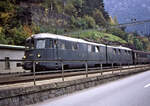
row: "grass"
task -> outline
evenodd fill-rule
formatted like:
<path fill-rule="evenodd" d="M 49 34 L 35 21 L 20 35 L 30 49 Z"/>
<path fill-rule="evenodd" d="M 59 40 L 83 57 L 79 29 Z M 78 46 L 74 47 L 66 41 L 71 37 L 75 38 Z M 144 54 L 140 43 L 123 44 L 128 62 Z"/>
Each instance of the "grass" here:
<path fill-rule="evenodd" d="M 68 36 L 78 38 L 89 40 L 102 43 L 107 42 L 105 41 L 112 42 L 118 42 L 124 44 L 128 43 L 127 42 L 121 38 L 117 36 L 111 34 L 105 33 L 95 30 L 86 30 L 84 31 L 79 31 L 67 34 Z"/>

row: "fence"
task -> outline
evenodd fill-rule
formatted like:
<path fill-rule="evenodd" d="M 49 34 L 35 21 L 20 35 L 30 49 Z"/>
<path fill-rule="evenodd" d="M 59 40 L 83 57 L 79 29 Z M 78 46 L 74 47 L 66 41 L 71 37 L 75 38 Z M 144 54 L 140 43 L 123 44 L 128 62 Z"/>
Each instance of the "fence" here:
<path fill-rule="evenodd" d="M 62 79 L 62 81 L 65 81 L 65 77 L 70 76 L 86 75 L 84 76 L 87 78 L 89 74 L 100 73 L 102 76 L 104 72 L 112 72 L 113 75 L 115 71 L 119 71 L 122 72 L 122 70 L 133 69 L 133 67 L 136 69 L 136 68 L 140 68 L 144 66 L 130 66 L 129 65 L 128 63 L 126 67 L 125 65 L 124 68 L 120 62 L 120 65 L 116 67 L 112 62 L 111 66 L 109 68 L 111 67 L 111 69 L 108 69 L 108 67 L 103 67 L 103 63 L 102 65 L 101 61 L 95 60 L 87 60 L 89 61 L 85 60 L 18 60 L 12 59 L 14 60 L 6 59 L 1 59 L 0 62 L 5 62 L 5 64 L 10 64 L 10 62 L 20 62 L 22 63 L 27 62 L 31 62 L 32 64 L 32 68 L 33 72 L 32 73 L 34 85 L 36 85 L 36 74 L 42 73 L 46 73 L 44 72 L 36 72 L 36 63 L 39 62 L 57 63 L 59 63 L 61 65 L 61 69 L 58 70 L 61 70 L 61 75 L 60 75 Z M 71 74 L 65 74 L 65 71 L 69 71 L 68 69 L 66 70 L 64 68 L 64 64 L 67 63 L 77 63 L 79 62 L 83 64 L 84 64 L 84 66 L 82 70 L 86 70 L 84 71 L 80 72 L 76 73 L 78 72 Z M 99 63 L 99 67 L 95 68 L 89 68 L 88 66 L 88 62 L 95 62 Z M 19 74 L 15 74 L 15 76 L 20 76 L 27 75 L 27 73 L 17 73 Z M 9 75 L 7 75 L 7 77 L 10 76 L 11 78 L 11 74 Z M 93 70 L 94 71 L 89 71 L 89 70 Z M 4 77 L 3 75 L 2 79 Z"/>

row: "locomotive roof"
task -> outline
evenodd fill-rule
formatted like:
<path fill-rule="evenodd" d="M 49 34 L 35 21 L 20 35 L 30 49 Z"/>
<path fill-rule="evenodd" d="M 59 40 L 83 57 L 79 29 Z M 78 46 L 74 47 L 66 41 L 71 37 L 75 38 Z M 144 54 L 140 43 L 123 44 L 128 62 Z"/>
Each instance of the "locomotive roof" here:
<path fill-rule="evenodd" d="M 109 47 L 117 49 L 122 49 L 131 51 L 132 49 L 126 47 L 120 46 L 106 46 Z"/>
<path fill-rule="evenodd" d="M 28 39 L 35 38 L 36 39 L 45 38 L 58 39 L 70 41 L 84 43 L 94 45 L 101 46 L 105 46 L 107 45 L 92 42 L 89 42 L 82 39 L 79 39 L 70 37 L 59 35 L 47 33 L 38 33 L 40 34 L 35 34 L 28 38 Z M 130 50 L 131 52 L 132 49 L 126 47 L 118 46 L 108 46 L 110 45 L 106 46 L 109 47 L 119 49 Z"/>
<path fill-rule="evenodd" d="M 139 53 L 143 53 L 150 54 L 150 52 L 148 51 L 143 51 L 137 50 L 133 50 L 134 52 Z"/>
<path fill-rule="evenodd" d="M 35 34 L 28 38 L 29 40 L 31 37 L 37 39 L 43 38 L 47 38 L 58 39 L 70 41 L 77 42 L 90 44 L 95 45 L 101 46 L 105 46 L 107 45 L 95 43 L 86 41 L 82 39 L 73 38 L 65 36 L 53 34 L 47 33 L 38 33 L 40 34 Z"/>

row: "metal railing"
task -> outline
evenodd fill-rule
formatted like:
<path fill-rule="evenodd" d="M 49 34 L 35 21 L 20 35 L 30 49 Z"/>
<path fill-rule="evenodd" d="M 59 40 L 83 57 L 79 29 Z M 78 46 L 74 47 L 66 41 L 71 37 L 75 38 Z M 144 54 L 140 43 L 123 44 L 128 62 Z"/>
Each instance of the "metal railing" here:
<path fill-rule="evenodd" d="M 7 63 L 12 62 L 19 62 L 23 63 L 26 62 L 30 62 L 32 63 L 33 77 L 33 81 L 35 86 L 36 84 L 36 73 L 37 75 L 36 68 L 36 63 L 39 62 L 43 62 L 54 63 L 58 63 L 62 66 L 59 67 L 61 67 L 60 71 L 61 69 L 61 75 L 62 81 L 65 81 L 65 77 L 70 76 L 68 75 L 63 74 L 65 73 L 65 71 L 64 67 L 65 63 L 76 63 L 80 62 L 80 63 L 84 64 L 85 67 L 84 68 L 85 71 L 79 72 L 81 73 L 72 74 L 72 76 L 76 76 L 81 74 L 84 75 L 85 73 L 85 77 L 88 78 L 89 76 L 89 74 L 100 73 L 102 76 L 104 72 L 112 72 L 113 75 L 115 71 L 119 71 L 122 72 L 122 70 L 133 69 L 133 67 L 129 67 L 130 64 L 128 62 L 127 67 L 128 68 L 122 68 L 122 64 L 120 62 L 120 65 L 118 67 L 114 66 L 113 62 L 111 65 L 111 68 L 113 69 L 102 69 L 104 68 L 103 65 L 100 60 L 87 60 L 89 61 L 85 60 L 26 60 L 12 59 L 10 60 L 6 59 L 8 60 L 4 59 L 0 59 L 0 62 L 6 62 L 7 60 Z M 91 62 L 96 62 L 97 65 L 99 62 L 99 66 L 98 70 L 99 69 L 98 71 L 94 71 L 94 69 L 93 67 L 93 71 L 88 71 L 91 69 L 88 67 L 88 63 Z M 134 68 L 137 69 L 135 68 L 140 68 L 140 66 L 136 66 L 135 64 Z M 116 70 L 113 70 L 114 69 Z"/>

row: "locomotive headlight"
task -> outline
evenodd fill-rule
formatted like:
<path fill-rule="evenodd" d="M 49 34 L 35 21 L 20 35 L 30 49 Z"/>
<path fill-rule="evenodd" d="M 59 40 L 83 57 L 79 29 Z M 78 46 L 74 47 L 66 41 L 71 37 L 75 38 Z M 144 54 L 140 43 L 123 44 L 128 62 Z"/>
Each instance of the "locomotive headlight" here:
<path fill-rule="evenodd" d="M 36 56 L 39 58 L 42 56 L 39 54 Z"/>
<path fill-rule="evenodd" d="M 23 59 L 26 59 L 26 56 L 23 56 Z"/>

